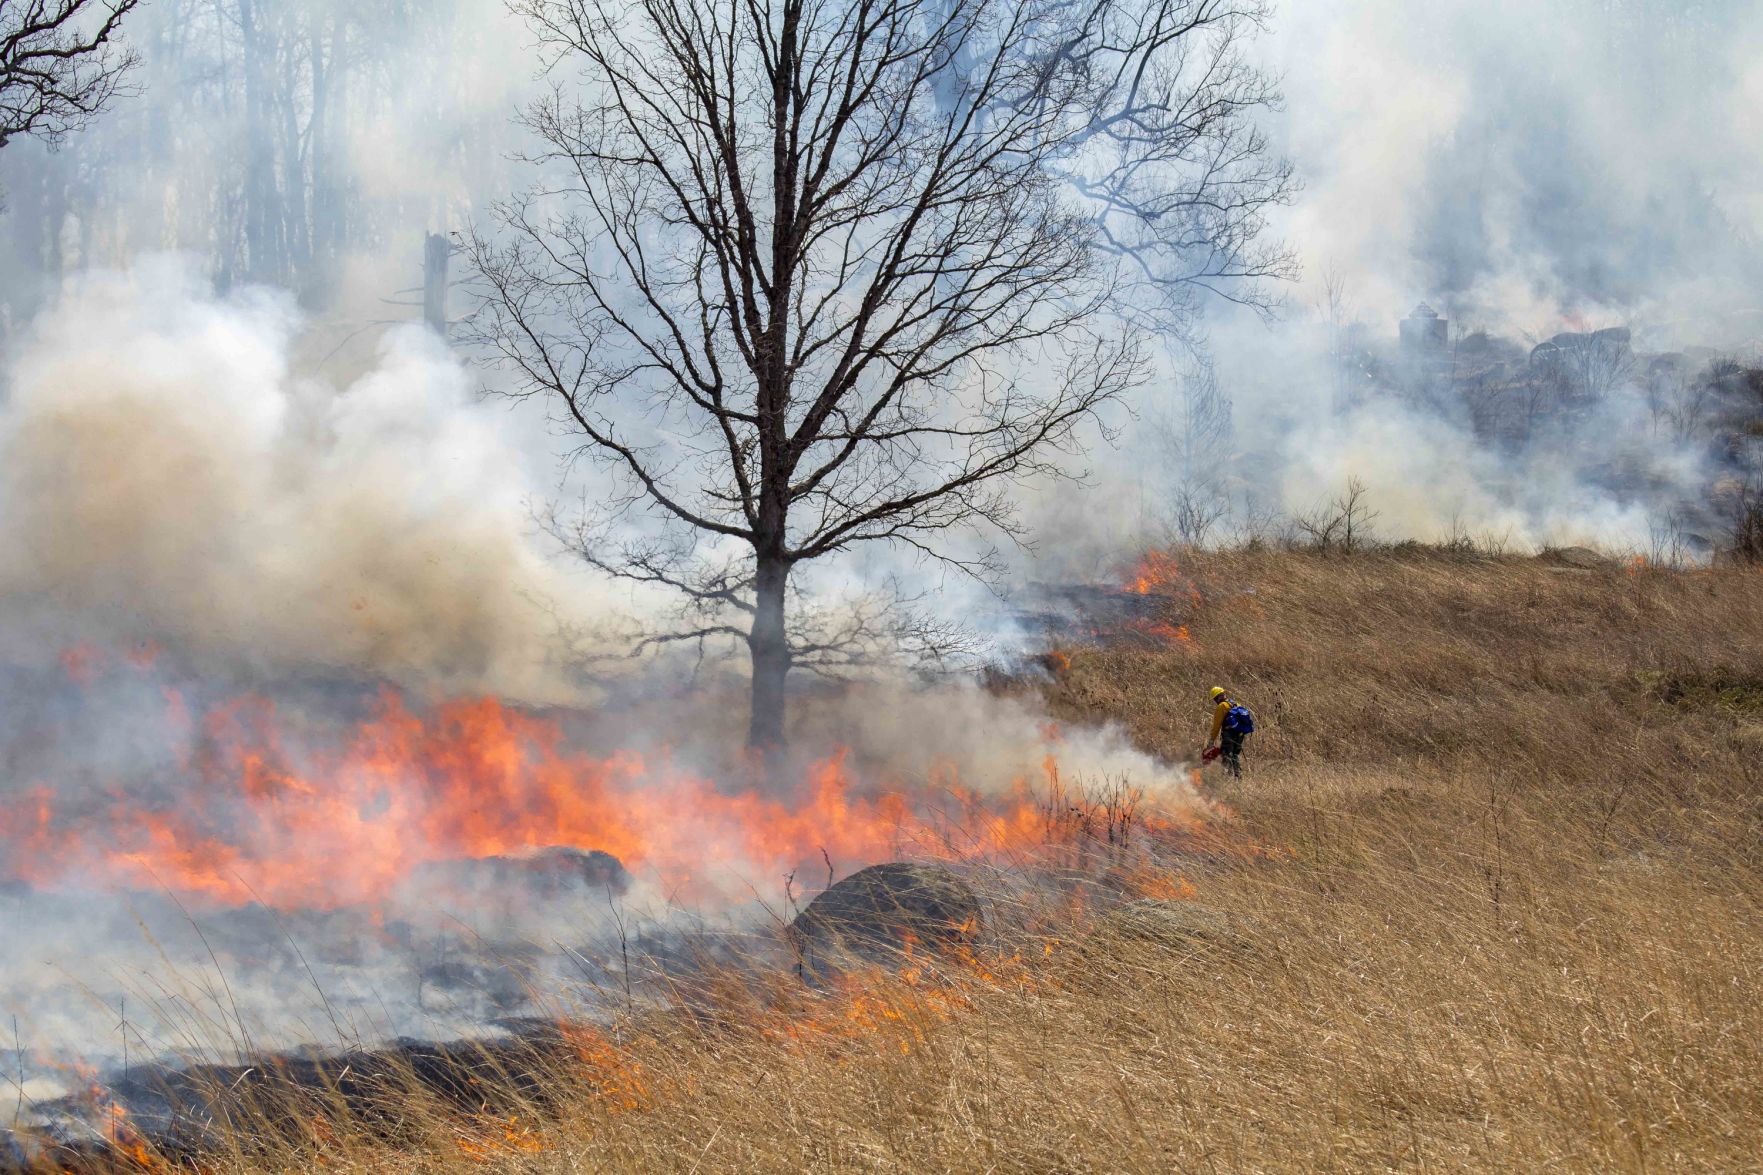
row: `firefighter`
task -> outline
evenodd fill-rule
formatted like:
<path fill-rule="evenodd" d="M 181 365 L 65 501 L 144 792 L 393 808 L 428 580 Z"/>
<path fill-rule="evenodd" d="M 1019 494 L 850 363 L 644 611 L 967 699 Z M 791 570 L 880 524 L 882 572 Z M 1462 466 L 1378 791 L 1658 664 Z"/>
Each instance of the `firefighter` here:
<path fill-rule="evenodd" d="M 1255 730 L 1251 711 L 1222 687 L 1214 686 L 1210 692 L 1210 701 L 1214 709 L 1207 742 L 1202 754 L 1203 761 L 1209 761 L 1214 757 L 1221 757 L 1226 772 L 1238 780 L 1242 774 L 1242 753 L 1246 737 Z"/>

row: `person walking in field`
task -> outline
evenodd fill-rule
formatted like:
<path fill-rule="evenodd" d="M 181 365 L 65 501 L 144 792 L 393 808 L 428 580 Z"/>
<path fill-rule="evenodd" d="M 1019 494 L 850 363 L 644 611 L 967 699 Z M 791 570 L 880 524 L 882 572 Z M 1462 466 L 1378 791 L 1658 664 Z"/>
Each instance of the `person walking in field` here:
<path fill-rule="evenodd" d="M 1254 731 L 1253 713 L 1222 687 L 1214 686 L 1210 692 L 1213 714 L 1207 743 L 1202 753 L 1202 762 L 1208 762 L 1221 757 L 1226 772 L 1238 780 L 1242 775 L 1242 753 L 1246 737 Z"/>

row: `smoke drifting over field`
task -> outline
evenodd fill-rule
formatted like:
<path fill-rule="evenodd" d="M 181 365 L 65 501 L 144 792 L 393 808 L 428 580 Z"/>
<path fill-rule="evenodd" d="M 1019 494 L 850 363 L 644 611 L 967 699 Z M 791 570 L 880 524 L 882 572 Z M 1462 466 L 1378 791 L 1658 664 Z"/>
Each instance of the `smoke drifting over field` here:
<path fill-rule="evenodd" d="M 1651 420 L 1636 386 L 1622 385 L 1545 460 L 1488 445 L 1453 404 L 1341 403 L 1339 330 L 1358 322 L 1365 340 L 1393 342 L 1397 320 L 1425 298 L 1462 333 L 1483 330 L 1528 346 L 1564 330 L 1627 325 L 1641 354 L 1700 348 L 1743 356 L 1762 338 L 1763 192 L 1763 17 L 1741 0 L 1631 4 L 1594 0 L 1550 4 L 1341 0 L 1282 6 L 1252 51 L 1283 78 L 1285 112 L 1268 127 L 1307 187 L 1271 230 L 1297 248 L 1307 272 L 1275 326 L 1214 303 L 1201 327 L 1235 423 L 1221 438 L 1201 437 L 1207 494 L 1222 486 L 1239 527 L 1259 510 L 1305 511 L 1354 474 L 1368 481 L 1386 536 L 1435 537 L 1454 522 L 1532 542 L 1600 539 L 1645 546 L 1651 525 L 1706 490 L 1705 437 L 1649 445 L 1641 471 L 1610 481 L 1602 439 Z M 520 143 L 508 117 L 536 82 L 526 31 L 500 4 L 425 3 L 377 20 L 344 14 L 328 0 L 287 0 L 247 39 L 205 6 L 173 2 L 144 9 L 135 30 L 146 90 L 57 156 L 23 143 L 0 160 L 12 224 L 0 296 L 16 334 L 70 269 L 125 265 L 154 249 L 188 249 L 222 282 L 266 281 L 352 323 L 417 276 L 422 230 L 459 230 L 519 183 L 506 157 Z M 1181 425 L 1183 355 L 1173 346 L 1117 463 L 1138 470 L 1126 486 L 1105 452 L 1091 459 L 1105 488 L 1080 504 L 1034 508 L 1044 546 L 1093 565 L 1115 537 L 1155 530 L 1183 489 L 1168 450 Z M 303 83 L 265 75 L 254 108 L 239 78 L 278 59 Z M 540 490 L 556 481 L 547 451 L 530 452 L 527 463 Z M 311 136 L 308 152 L 286 133 L 289 116 Z M 1325 309 L 1325 276 L 1342 296 Z M 260 241 L 264 223 L 289 226 Z"/>
<path fill-rule="evenodd" d="M 616 656 L 642 603 L 570 571 L 529 519 L 538 479 L 495 410 L 472 400 L 469 372 L 425 330 L 392 330 L 352 378 L 321 379 L 298 357 L 312 325 L 287 296 L 256 286 L 219 294 L 189 259 L 154 257 L 121 271 L 82 271 L 9 350 L 0 420 L 0 694 L 0 918 L 11 946 L 0 966 L 0 1003 L 42 1059 L 30 1096 L 53 1094 L 67 1059 L 110 1063 L 127 1048 L 136 1055 L 487 1032 L 498 1018 L 535 1013 L 540 994 L 591 1002 L 619 919 L 658 951 L 698 918 L 752 922 L 754 895 L 776 905 L 785 874 L 850 870 L 914 847 L 955 856 L 1033 844 L 1055 772 L 1071 783 L 1131 782 L 1166 811 L 1197 819 L 1208 810 L 1181 769 L 1152 759 L 1114 730 L 1054 731 L 1033 704 L 955 685 L 930 695 L 885 685 L 805 702 L 797 726 L 803 755 L 773 777 L 755 778 L 741 754 L 743 699 L 714 687 L 684 701 Z"/>
<path fill-rule="evenodd" d="M 1569 315 L 1637 317 L 1668 347 L 1753 343 L 1763 326 L 1754 280 L 1763 216 L 1756 194 L 1763 179 L 1763 134 L 1756 112 L 1763 19 L 1754 5 L 1738 2 L 1628 4 L 1594 0 L 1549 4 L 1448 2 L 1417 7 L 1373 0 L 1355 4 L 1289 5 L 1270 44 L 1288 78 L 1287 140 L 1305 164 L 1309 190 L 1288 227 L 1318 267 L 1331 266 L 1345 276 L 1363 311 L 1394 318 L 1423 298 L 1452 302 L 1474 325 L 1552 332 Z"/>
<path fill-rule="evenodd" d="M 766 931 L 775 915 L 837 875 L 898 856 L 1003 862 L 1040 851 L 1065 814 L 1063 788 L 1129 786 L 1143 797 L 1144 815 L 1178 832 L 1213 817 L 1184 770 L 1144 753 L 1116 729 L 1056 729 L 1033 702 L 960 687 L 931 692 L 878 687 L 803 700 L 797 734 L 802 753 L 760 777 L 740 757 L 741 714 L 726 696 L 544 715 L 481 698 L 427 705 L 399 693 L 281 684 L 236 696 L 162 658 L 85 649 L 51 673 L 7 668 L 0 745 L 9 769 L 0 805 L 0 919 L 10 945 L 0 964 L 0 1006 L 16 1017 L 47 1092 L 66 1060 L 112 1063 L 123 1056 L 122 1014 L 132 1055 L 212 1055 L 409 1035 L 436 1038 L 492 1031 L 502 1018 L 594 1011 L 607 991 L 645 980 L 648 956 L 670 957 L 690 934 L 735 935 L 758 958 L 778 949 Z"/>
<path fill-rule="evenodd" d="M 1212 333 L 1222 385 L 1235 401 L 1235 474 L 1266 503 L 1301 512 L 1340 489 L 1350 475 L 1365 479 L 1385 537 L 1440 538 L 1454 525 L 1509 535 L 1515 543 L 1602 541 L 1646 550 L 1672 515 L 1695 514 L 1724 470 L 1709 459 L 1714 430 L 1663 429 L 1658 391 L 1646 385 L 1651 355 L 1690 352 L 1683 366 L 1700 370 L 1718 356 L 1755 357 L 1763 343 L 1763 300 L 1753 275 L 1763 269 L 1763 122 L 1757 118 L 1763 15 L 1746 3 L 1399 3 L 1287 5 L 1265 47 L 1284 73 L 1289 104 L 1277 134 L 1298 161 L 1308 187 L 1279 228 L 1304 252 L 1309 273 L 1275 328 L 1236 318 L 1217 321 Z M 1366 353 L 1395 353 L 1397 321 L 1424 299 L 1450 320 L 1451 347 L 1479 331 L 1527 350 L 1561 332 L 1629 327 L 1636 362 L 1571 419 L 1529 443 L 1493 439 L 1471 396 L 1417 396 L 1413 374 L 1379 372 L 1385 394 L 1366 399 Z M 1456 379 L 1476 362 L 1460 359 Z"/>

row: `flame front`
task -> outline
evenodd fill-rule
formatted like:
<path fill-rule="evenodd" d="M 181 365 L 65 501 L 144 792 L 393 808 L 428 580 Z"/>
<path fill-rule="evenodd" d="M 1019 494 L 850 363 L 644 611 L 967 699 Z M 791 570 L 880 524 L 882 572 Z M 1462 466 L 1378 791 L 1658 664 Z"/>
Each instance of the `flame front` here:
<path fill-rule="evenodd" d="M 1182 571 L 1179 561 L 1171 552 L 1152 550 L 1144 555 L 1128 574 L 1124 586 L 1126 591 L 1135 595 L 1161 597 L 1171 602 L 1181 599 L 1191 608 L 1198 608 L 1204 600 L 1196 584 Z M 1192 649 L 1194 641 L 1187 624 L 1164 619 L 1138 619 L 1129 624 L 1129 629 L 1158 643 Z"/>
<path fill-rule="evenodd" d="M 1175 556 L 1168 552 L 1153 550 L 1146 553 L 1135 566 L 1128 577 L 1127 589 L 1138 595 L 1171 594 L 1179 587 L 1191 590 Z"/>
<path fill-rule="evenodd" d="M 702 899 L 717 891 L 709 872 L 725 869 L 723 881 L 772 879 L 825 855 L 845 870 L 912 851 L 964 855 L 1022 849 L 1046 840 L 1048 808 L 1028 779 L 1013 780 L 1002 798 L 981 798 L 949 773 L 916 790 L 860 790 L 841 751 L 815 762 L 794 785 L 726 789 L 661 757 L 622 752 L 598 758 L 569 748 L 559 723 L 483 697 L 418 708 L 397 692 L 382 692 L 368 717 L 320 738 L 264 697 L 235 699 L 193 716 L 183 697 L 168 688 L 166 722 L 189 732 L 175 790 L 154 801 L 123 787 L 72 802 L 45 781 L 0 813 L 0 879 L 47 889 L 160 890 L 222 906 L 261 902 L 277 908 L 332 909 L 382 902 L 423 865 L 526 853 L 557 846 L 609 853 L 636 875 L 654 877 L 670 895 Z M 80 656 L 77 679 L 89 679 L 93 658 Z M 1058 765 L 1050 755 L 1042 771 L 1055 779 Z"/>

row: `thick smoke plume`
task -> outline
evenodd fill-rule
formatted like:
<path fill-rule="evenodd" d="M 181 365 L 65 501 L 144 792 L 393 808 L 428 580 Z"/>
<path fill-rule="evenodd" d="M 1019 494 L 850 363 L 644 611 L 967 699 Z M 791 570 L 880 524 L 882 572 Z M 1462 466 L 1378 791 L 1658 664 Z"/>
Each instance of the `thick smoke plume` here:
<path fill-rule="evenodd" d="M 1573 314 L 1589 319 L 1635 316 L 1656 332 L 1641 345 L 1669 349 L 1698 344 L 1725 348 L 1756 339 L 1763 326 L 1754 278 L 1763 242 L 1763 211 L 1755 194 L 1763 180 L 1763 129 L 1756 117 L 1763 14 L 1744 1 L 1575 0 L 1545 5 L 1457 0 L 1422 6 L 1371 0 L 1284 7 L 1281 33 L 1266 44 L 1285 73 L 1290 100 L 1281 135 L 1306 172 L 1308 191 L 1286 227 L 1312 261 L 1310 301 L 1320 301 L 1324 269 L 1345 277 L 1363 313 L 1389 323 L 1422 298 L 1456 309 L 1476 327 L 1554 332 Z"/>
<path fill-rule="evenodd" d="M 300 319 L 286 299 L 256 288 L 219 296 L 185 264 L 165 260 L 78 277 L 28 334 L 8 366 L 9 399 L 0 413 L 0 541 L 6 641 L 56 652 L 74 640 L 158 641 L 216 668 L 274 675 L 347 675 L 445 691 L 488 691 L 518 699 L 555 701 L 581 697 L 564 658 L 569 640 L 611 619 L 588 585 L 566 575 L 529 540 L 528 484 L 521 454 L 500 435 L 494 417 L 469 401 L 469 377 L 436 340 L 413 327 L 387 335 L 372 366 L 340 387 L 296 371 L 291 357 Z"/>
<path fill-rule="evenodd" d="M 0 966 L 0 1004 L 39 1055 L 104 1063 L 135 1056 L 470 1033 L 604 982 L 610 920 L 621 920 L 661 950 L 678 921 L 752 926 L 754 894 L 781 909 L 784 873 L 801 869 L 801 895 L 822 883 L 823 847 L 840 875 L 898 852 L 963 850 L 986 834 L 956 794 L 1005 799 L 1049 787 L 1124 784 L 1150 793 L 1164 810 L 1201 818 L 1207 810 L 1180 767 L 1155 762 L 1116 731 L 1053 731 L 1033 704 L 954 684 L 929 693 L 876 683 L 801 705 L 796 764 L 758 780 L 743 761 L 740 698 L 713 685 L 688 701 L 630 683 L 596 694 L 574 668 L 624 612 L 540 544 L 530 520 L 530 461 L 492 410 L 471 400 L 471 376 L 437 340 L 415 328 L 388 333 L 369 365 L 333 382 L 302 356 L 304 319 L 287 297 L 256 287 L 221 294 L 186 261 L 161 258 L 75 277 L 10 351 L 0 423 L 0 661 L 9 704 L 0 716 L 0 921 L 10 946 Z M 640 798 L 599 826 L 552 807 L 600 787 Z M 886 793 L 929 798 L 949 811 L 917 831 L 887 823 Z M 560 877 L 535 868 L 555 850 L 616 852 L 631 871 L 598 873 L 566 855 Z M 850 796 L 815 790 L 833 761 Z M 769 840 L 774 809 L 802 825 Z M 51 1094 L 65 1077 L 49 1067 L 32 1090 Z M 493 695 L 529 706 L 446 699 L 459 693 Z"/>
<path fill-rule="evenodd" d="M 1445 404 L 1342 403 L 1336 366 L 1341 328 L 1393 346 L 1397 321 L 1424 298 L 1464 334 L 1481 331 L 1526 348 L 1565 330 L 1629 327 L 1637 354 L 1750 354 L 1763 334 L 1754 274 L 1763 266 L 1762 17 L 1751 3 L 1577 0 L 1557 4 L 1330 0 L 1282 6 L 1254 51 L 1282 77 L 1286 112 L 1267 128 L 1307 187 L 1274 227 L 1307 265 L 1277 325 L 1215 307 L 1199 332 L 1233 417 L 1230 430 L 1202 436 L 1203 485 L 1177 471 L 1192 357 L 1173 345 L 1118 456 L 1099 454 L 1087 463 L 1102 489 L 1033 509 L 1041 549 L 1088 570 L 1164 528 L 1195 489 L 1230 499 L 1218 534 L 1253 529 L 1264 511 L 1306 512 L 1355 475 L 1368 482 L 1384 537 L 1437 538 L 1455 525 L 1525 543 L 1599 541 L 1638 548 L 1722 472 L 1703 462 L 1704 437 L 1650 444 L 1643 473 L 1607 478 L 1601 440 L 1651 414 L 1641 387 L 1623 386 L 1553 462 L 1497 449 Z M 317 0 L 277 0 L 248 34 L 227 5 L 171 0 L 145 9 L 132 34 L 143 57 L 143 92 L 54 157 L 27 143 L 0 158 L 7 205 L 0 329 L 18 330 L 73 268 L 116 265 L 163 247 L 193 250 L 218 283 L 271 282 L 356 323 L 419 278 L 423 230 L 461 229 L 517 184 L 507 158 L 519 145 L 509 117 L 536 74 L 527 34 L 503 7 L 445 0 L 368 12 Z"/>

